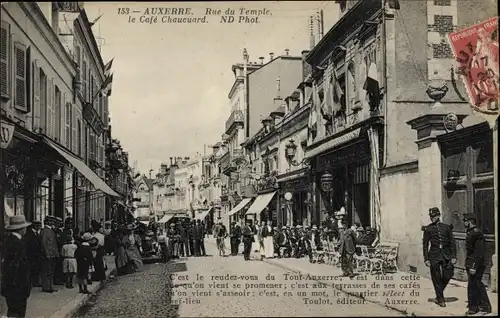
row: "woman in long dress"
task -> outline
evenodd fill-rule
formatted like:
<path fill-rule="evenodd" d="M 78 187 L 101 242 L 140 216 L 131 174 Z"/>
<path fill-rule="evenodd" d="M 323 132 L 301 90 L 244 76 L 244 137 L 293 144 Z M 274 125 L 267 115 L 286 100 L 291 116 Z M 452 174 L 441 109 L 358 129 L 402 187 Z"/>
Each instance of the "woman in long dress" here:
<path fill-rule="evenodd" d="M 260 226 L 259 221 L 256 221 L 255 225 L 254 226 L 254 244 L 253 242 L 252 247 L 254 251 L 255 252 L 259 252 L 260 248 L 259 234 L 260 230 Z"/>
<path fill-rule="evenodd" d="M 262 233 L 264 237 L 263 239 L 264 251 L 265 258 L 273 258 L 274 256 L 274 245 L 273 240 L 274 234 L 274 230 L 272 226 L 271 221 L 268 221 L 267 224 L 263 230 Z"/>
<path fill-rule="evenodd" d="M 115 240 L 116 249 L 115 250 L 115 262 L 118 276 L 119 275 L 123 275 L 127 274 L 127 265 L 129 260 L 128 259 L 125 249 L 125 243 L 124 239 L 125 233 L 125 229 L 121 228 L 116 231 L 116 235 L 113 239 Z"/>
<path fill-rule="evenodd" d="M 127 255 L 129 261 L 128 265 L 130 269 L 134 272 L 142 271 L 143 267 L 143 262 L 139 251 L 138 244 L 140 247 L 140 237 L 132 232 L 136 229 L 136 225 L 131 224 L 127 226 L 127 234 L 124 238 L 125 251 Z"/>

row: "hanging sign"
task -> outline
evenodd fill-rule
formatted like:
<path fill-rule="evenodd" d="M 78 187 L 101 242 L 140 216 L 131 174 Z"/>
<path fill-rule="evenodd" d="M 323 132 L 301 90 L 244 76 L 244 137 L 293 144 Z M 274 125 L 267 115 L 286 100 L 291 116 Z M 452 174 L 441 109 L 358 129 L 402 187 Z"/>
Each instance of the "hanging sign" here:
<path fill-rule="evenodd" d="M 9 123 L 3 120 L 0 123 L 0 133 L 1 149 L 5 149 L 9 147 L 14 135 L 14 124 Z"/>
<path fill-rule="evenodd" d="M 464 29 L 448 34 L 448 38 L 458 65 L 458 73 L 461 77 L 470 99 L 470 104 L 474 111 L 482 115 L 489 121 L 496 119 L 500 112 L 499 103 L 500 96 L 499 73 L 499 63 L 498 58 L 499 54 L 498 43 L 498 16 Z"/>

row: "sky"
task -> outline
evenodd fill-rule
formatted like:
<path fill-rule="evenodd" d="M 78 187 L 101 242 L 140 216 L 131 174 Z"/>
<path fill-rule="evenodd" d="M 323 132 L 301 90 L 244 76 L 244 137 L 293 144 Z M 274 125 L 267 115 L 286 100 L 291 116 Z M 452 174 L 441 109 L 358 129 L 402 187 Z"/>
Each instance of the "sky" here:
<path fill-rule="evenodd" d="M 169 2 L 161 3 L 123 2 L 83 3 L 90 21 L 102 16 L 92 28 L 101 46 L 101 53 L 105 63 L 113 58 L 113 88 L 109 103 L 113 138 L 118 138 L 125 151 L 129 152 L 130 164 L 137 160 L 138 170 L 147 175 L 150 169 L 158 170 L 161 163 L 169 163 L 169 157 L 185 157 L 204 152 L 204 145 L 213 145 L 220 140 L 231 109 L 230 102 L 227 96 L 234 81 L 234 75 L 231 70 L 232 64 L 241 63 L 243 48 L 247 49 L 251 62 L 259 62 L 258 57 L 263 56 L 268 60 L 270 51 L 281 56 L 285 49 L 290 49 L 290 55 L 299 56 L 301 51 L 309 49 L 310 44 L 309 17 L 319 10 L 324 11 L 324 29 L 326 34 L 338 19 L 338 5 L 331 1 L 307 1 L 281 2 L 189 2 L 181 3 Z M 268 9 L 271 15 L 259 17 L 259 23 L 249 24 L 232 24 L 220 23 L 220 16 L 207 16 L 207 24 L 150 24 L 137 22 L 142 13 L 119 14 L 120 8 L 128 8 L 132 11 L 158 7 L 171 8 L 191 8 L 194 17 L 205 15 L 207 8 L 214 10 L 238 9 Z M 136 17 L 135 23 L 128 22 L 130 17 Z"/>

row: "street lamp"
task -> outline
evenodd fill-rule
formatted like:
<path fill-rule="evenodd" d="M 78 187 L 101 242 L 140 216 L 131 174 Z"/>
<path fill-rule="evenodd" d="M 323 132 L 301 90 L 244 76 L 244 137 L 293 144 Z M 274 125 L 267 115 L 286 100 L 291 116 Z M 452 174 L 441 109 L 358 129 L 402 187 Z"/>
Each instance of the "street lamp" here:
<path fill-rule="evenodd" d="M 300 162 L 298 162 L 294 159 L 296 155 L 297 150 L 297 146 L 294 141 L 293 139 L 290 139 L 288 144 L 285 145 L 285 156 L 287 160 L 288 163 L 293 166 L 298 166 L 302 165 L 307 161 L 304 159 Z"/>
<path fill-rule="evenodd" d="M 292 193 L 288 192 L 286 192 L 284 196 L 284 197 L 286 201 L 286 208 L 287 220 L 286 224 L 287 226 L 291 226 L 292 224 L 292 210 L 291 212 L 292 206 L 292 200 L 293 196 Z"/>

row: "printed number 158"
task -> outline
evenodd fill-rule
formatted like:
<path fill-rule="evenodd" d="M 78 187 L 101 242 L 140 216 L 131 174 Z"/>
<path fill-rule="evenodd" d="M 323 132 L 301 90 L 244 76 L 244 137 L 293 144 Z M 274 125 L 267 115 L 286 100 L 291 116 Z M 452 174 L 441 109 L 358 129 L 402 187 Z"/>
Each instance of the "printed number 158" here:
<path fill-rule="evenodd" d="M 118 8 L 118 14 L 121 15 L 128 15 L 129 13 L 129 8 Z"/>

